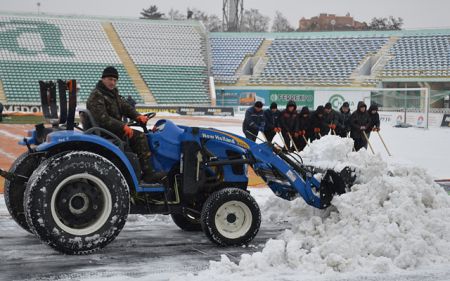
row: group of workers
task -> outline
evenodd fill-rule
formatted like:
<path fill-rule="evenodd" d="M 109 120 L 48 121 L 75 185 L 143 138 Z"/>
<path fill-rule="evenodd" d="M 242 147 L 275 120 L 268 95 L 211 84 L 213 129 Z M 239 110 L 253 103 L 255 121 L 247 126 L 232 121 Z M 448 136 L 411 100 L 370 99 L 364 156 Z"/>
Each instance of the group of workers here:
<path fill-rule="evenodd" d="M 272 142 L 275 135 L 279 134 L 286 149 L 294 149 L 300 151 L 304 149 L 308 143 L 320 138 L 328 134 L 337 135 L 341 137 L 351 137 L 354 141 L 354 149 L 357 151 L 362 148 L 367 148 L 368 141 L 371 131 L 380 131 L 380 121 L 378 111 L 378 105 L 372 104 L 367 111 L 367 105 L 362 101 L 359 102 L 355 111 L 351 114 L 349 103 L 344 101 L 338 112 L 333 109 L 331 103 L 326 103 L 325 106 L 319 105 L 315 111 L 310 111 L 307 106 L 302 107 L 300 111 L 297 110 L 297 106 L 295 102 L 291 100 L 282 111 L 278 110 L 277 103 L 273 102 L 269 109 L 263 110 L 263 103 L 258 101 L 252 106 L 246 110 L 245 117 L 243 124 L 243 132 L 248 139 L 255 141 L 259 132 L 263 133 L 268 142 Z"/>

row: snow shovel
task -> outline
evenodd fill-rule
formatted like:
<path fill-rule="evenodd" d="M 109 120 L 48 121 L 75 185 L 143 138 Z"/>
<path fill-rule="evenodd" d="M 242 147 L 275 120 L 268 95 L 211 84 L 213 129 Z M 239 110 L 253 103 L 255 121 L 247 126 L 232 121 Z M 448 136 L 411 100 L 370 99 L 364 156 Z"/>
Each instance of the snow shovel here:
<path fill-rule="evenodd" d="M 310 143 L 309 145 L 308 141 L 304 135 L 302 135 L 303 138 L 307 145 L 310 146 Z"/>
<path fill-rule="evenodd" d="M 364 136 L 365 139 L 369 145 L 370 148 L 373 154 L 375 154 L 372 146 L 365 131 L 363 130 L 362 132 Z"/>
<path fill-rule="evenodd" d="M 286 144 L 285 140 L 281 132 L 278 132 L 279 135 L 283 143 L 284 147 L 286 150 L 287 151 L 289 151 L 289 149 Z"/>
<path fill-rule="evenodd" d="M 290 133 L 288 131 L 288 135 L 290 139 L 290 140 L 293 145 L 296 152 L 300 152 L 299 151 Z"/>
<path fill-rule="evenodd" d="M 382 142 L 389 156 L 392 156 L 385 143 L 380 133 L 379 132 L 378 130 L 377 132 L 378 134 L 380 139 Z"/>

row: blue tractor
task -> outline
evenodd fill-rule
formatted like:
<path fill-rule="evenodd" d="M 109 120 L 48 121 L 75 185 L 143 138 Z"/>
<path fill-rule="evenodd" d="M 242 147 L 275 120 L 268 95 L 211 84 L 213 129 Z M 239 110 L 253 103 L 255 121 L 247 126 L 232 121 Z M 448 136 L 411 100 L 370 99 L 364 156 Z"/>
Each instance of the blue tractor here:
<path fill-rule="evenodd" d="M 240 136 L 215 129 L 181 126 L 165 119 L 157 120 L 152 130 L 142 127 L 147 137 L 152 153 L 151 160 L 156 170 L 165 171 L 168 175 L 165 181 L 159 184 L 144 184 L 139 181 L 141 173 L 138 158 L 129 148 L 125 140 L 98 126 L 87 110 L 79 110 L 82 127 L 74 122 L 76 103 L 76 81 L 60 81 L 56 82 L 41 82 L 41 99 L 44 116 L 53 126 L 37 125 L 21 143 L 28 148 L 13 164 L 9 171 L 0 171 L 5 178 L 5 201 L 10 214 L 21 227 L 37 236 L 40 240 L 61 252 L 68 254 L 87 254 L 104 247 L 113 240 L 123 228 L 129 214 L 166 214 L 171 216 L 175 224 L 185 231 L 203 231 L 212 242 L 224 246 L 234 246 L 247 244 L 255 237 L 260 227 L 261 217 L 258 205 L 247 189 L 249 165 L 263 179 L 276 195 L 288 200 L 301 196 L 309 205 L 318 208 L 327 208 L 334 194 L 342 194 L 351 183 L 351 171 L 347 169 L 340 173 L 332 171 L 321 171 L 323 175 L 321 181 L 314 177 L 315 169 L 302 164 L 298 155 L 281 150 L 266 142 L 258 144 Z M 56 88 L 59 88 L 60 114 L 56 111 Z M 148 118 L 154 117 L 155 113 L 147 113 Z M 130 126 L 141 126 L 131 122 Z M 69 92 L 69 102 L 66 96 Z"/>

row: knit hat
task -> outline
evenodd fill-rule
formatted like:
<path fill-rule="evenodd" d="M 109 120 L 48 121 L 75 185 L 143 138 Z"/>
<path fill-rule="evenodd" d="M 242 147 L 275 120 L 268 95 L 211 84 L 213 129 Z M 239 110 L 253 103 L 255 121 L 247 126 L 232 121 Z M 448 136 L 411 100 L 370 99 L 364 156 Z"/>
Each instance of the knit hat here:
<path fill-rule="evenodd" d="M 276 102 L 272 102 L 270 106 L 270 109 L 277 109 L 277 103 Z"/>
<path fill-rule="evenodd" d="M 343 107 L 349 107 L 349 103 L 348 102 L 344 102 L 342 106 Z"/>
<path fill-rule="evenodd" d="M 327 109 L 332 109 L 332 106 L 330 102 L 329 102 L 327 103 L 326 103 L 324 108 Z"/>
<path fill-rule="evenodd" d="M 112 66 L 109 66 L 104 69 L 102 74 L 102 78 L 109 77 L 113 77 L 117 79 L 119 79 L 119 77 L 117 69 Z"/>
<path fill-rule="evenodd" d="M 256 103 L 255 101 L 254 107 L 258 108 L 262 108 L 263 107 L 263 103 L 261 101 L 257 101 Z"/>

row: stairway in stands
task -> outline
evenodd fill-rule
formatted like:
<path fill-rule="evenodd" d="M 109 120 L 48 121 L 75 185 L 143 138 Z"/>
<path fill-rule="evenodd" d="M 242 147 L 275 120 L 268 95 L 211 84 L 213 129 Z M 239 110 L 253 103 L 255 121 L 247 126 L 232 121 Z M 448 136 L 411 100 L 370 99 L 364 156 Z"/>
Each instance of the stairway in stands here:
<path fill-rule="evenodd" d="M 0 81 L 0 102 L 3 104 L 5 104 L 7 100 L 6 101 L 5 91 L 4 93 L 3 83 L 1 79 Z"/>
<path fill-rule="evenodd" d="M 373 72 L 373 76 L 377 77 L 381 75 L 384 68 L 387 64 L 393 57 L 390 53 L 391 48 L 392 48 L 399 39 L 399 37 L 397 36 L 391 36 L 386 44 L 381 48 L 377 54 L 380 58 L 379 62 L 374 67 Z"/>
<path fill-rule="evenodd" d="M 103 22 L 102 25 L 106 34 L 107 34 L 108 38 L 123 64 L 125 69 L 130 77 L 136 88 L 146 104 L 156 104 L 155 98 L 147 85 L 143 79 L 138 69 L 129 55 L 126 50 L 123 44 L 115 30 L 113 26 L 110 22 Z"/>
<path fill-rule="evenodd" d="M 254 76 L 258 76 L 264 69 L 269 59 L 266 54 L 273 41 L 274 40 L 264 39 L 256 53 L 252 56 L 248 56 L 244 59 L 239 67 L 236 72 L 239 78 L 235 85 L 240 86 L 244 86 L 248 84 L 251 77 Z M 242 74 L 243 67 L 251 60 L 253 65 L 253 75 L 246 75 Z"/>
<path fill-rule="evenodd" d="M 362 61 L 358 67 L 354 70 L 350 77 L 353 82 L 353 86 L 375 86 L 379 79 L 385 66 L 392 58 L 390 54 L 390 50 L 398 40 L 400 38 L 396 36 L 391 36 L 387 41 L 376 53 L 367 55 Z M 365 73 L 370 67 L 370 72 L 368 75 L 367 73 L 362 74 L 361 70 L 365 68 Z"/>
<path fill-rule="evenodd" d="M 199 34 L 201 38 L 201 50 L 204 57 L 204 62 L 207 67 L 203 73 L 206 77 L 206 78 L 203 83 L 204 86 L 208 93 L 207 92 L 209 99 L 209 104 L 211 101 L 211 90 L 209 82 L 209 77 L 212 76 L 211 68 L 212 66 L 211 52 L 208 33 L 204 26 L 202 25 L 200 26 L 195 26 L 194 28 Z"/>

